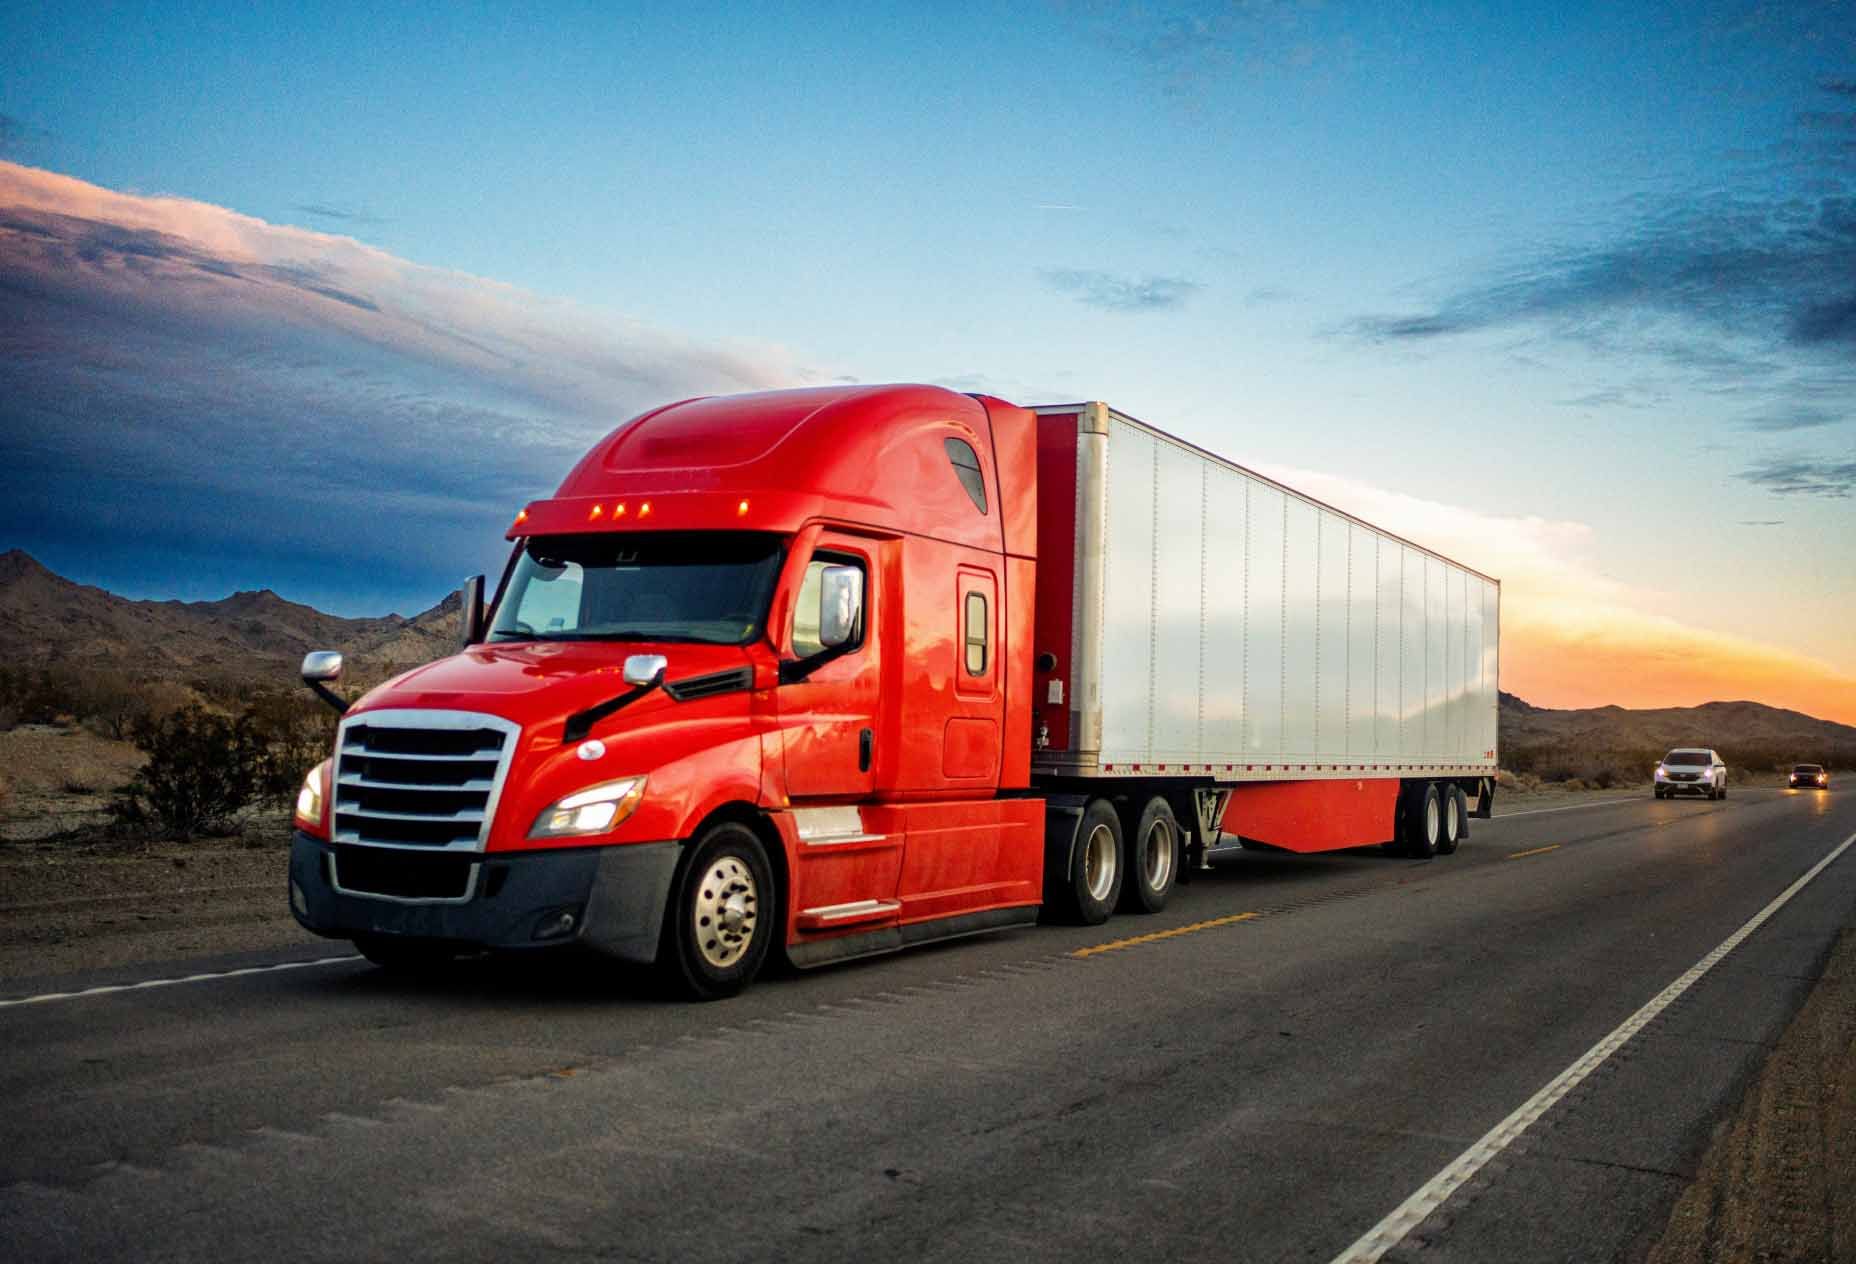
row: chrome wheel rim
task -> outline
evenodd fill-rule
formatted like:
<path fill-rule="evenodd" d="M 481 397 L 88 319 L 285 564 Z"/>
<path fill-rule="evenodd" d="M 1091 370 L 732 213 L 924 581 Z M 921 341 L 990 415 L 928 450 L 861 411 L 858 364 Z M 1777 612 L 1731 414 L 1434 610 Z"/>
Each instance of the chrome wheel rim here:
<path fill-rule="evenodd" d="M 1443 809 L 1444 813 L 1443 821 L 1444 837 L 1446 841 L 1454 842 L 1460 829 L 1454 796 L 1448 797 Z"/>
<path fill-rule="evenodd" d="M 748 864 L 738 855 L 724 854 L 711 862 L 697 884 L 692 905 L 692 930 L 699 953 L 707 964 L 718 969 L 727 968 L 739 962 L 752 941 L 757 921 L 757 885 Z"/>
<path fill-rule="evenodd" d="M 1097 901 L 1106 900 L 1112 888 L 1116 870 L 1116 845 L 1113 831 L 1107 824 L 1100 824 L 1092 830 L 1085 844 L 1084 867 L 1085 881 L 1090 897 Z"/>
<path fill-rule="evenodd" d="M 1427 841 L 1434 843 L 1439 836 L 1440 822 L 1440 809 L 1437 797 L 1433 796 L 1428 799 L 1426 804 L 1425 823 L 1426 837 Z"/>
<path fill-rule="evenodd" d="M 1156 820 L 1150 827 L 1143 841 L 1143 874 L 1148 889 L 1155 892 L 1165 889 L 1171 877 L 1174 861 L 1175 848 L 1172 827 L 1164 820 Z"/>

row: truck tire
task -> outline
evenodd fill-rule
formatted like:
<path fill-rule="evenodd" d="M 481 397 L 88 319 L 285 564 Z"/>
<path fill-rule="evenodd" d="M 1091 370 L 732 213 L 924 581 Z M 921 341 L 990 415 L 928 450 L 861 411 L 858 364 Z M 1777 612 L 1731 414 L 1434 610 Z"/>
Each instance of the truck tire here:
<path fill-rule="evenodd" d="M 1442 783 L 1438 785 L 1440 809 L 1440 826 L 1436 846 L 1437 855 L 1453 855 L 1468 831 L 1465 797 L 1461 788 L 1453 783 Z"/>
<path fill-rule="evenodd" d="M 687 848 L 672 883 L 657 961 L 665 985 L 675 994 L 703 1002 L 735 995 L 753 981 L 766 958 L 776 927 L 776 899 L 771 867 L 762 844 L 754 832 L 741 823 L 725 821 L 711 827 Z"/>
<path fill-rule="evenodd" d="M 433 972 L 451 963 L 456 957 L 455 951 L 441 942 L 400 936 L 363 934 L 356 936 L 354 942 L 357 949 L 370 963 L 391 973 L 412 975 Z"/>
<path fill-rule="evenodd" d="M 1441 827 L 1442 805 L 1438 786 L 1433 782 L 1410 783 L 1405 793 L 1401 825 L 1403 851 L 1408 857 L 1429 859 L 1437 853 Z"/>
<path fill-rule="evenodd" d="M 1098 925 L 1106 921 L 1119 900 L 1124 878 L 1122 829 L 1118 813 L 1108 800 L 1096 799 L 1089 802 L 1078 825 L 1075 843 L 1071 850 L 1069 872 L 1058 898 L 1059 912 L 1065 919 L 1085 925 Z"/>
<path fill-rule="evenodd" d="M 1180 870 L 1181 849 L 1179 828 L 1175 814 L 1164 798 L 1154 795 L 1144 806 L 1132 832 L 1125 840 L 1124 873 L 1120 899 L 1122 912 L 1155 913 L 1165 908 Z"/>

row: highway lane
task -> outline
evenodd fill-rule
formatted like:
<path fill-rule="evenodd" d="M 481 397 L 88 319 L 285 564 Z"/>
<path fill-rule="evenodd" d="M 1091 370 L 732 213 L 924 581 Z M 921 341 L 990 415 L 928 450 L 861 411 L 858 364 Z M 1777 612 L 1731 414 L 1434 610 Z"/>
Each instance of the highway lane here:
<path fill-rule="evenodd" d="M 374 1257 L 853 1258 L 884 1252 L 952 1259 L 1009 1250 L 1036 1260 L 1110 1255 L 1329 1260 L 1856 830 L 1856 798 L 1739 789 L 1725 802 L 1635 800 L 1479 823 L 1458 856 L 1420 863 L 1367 852 L 1311 859 L 1248 852 L 1191 884 L 1161 917 L 1011 933 L 766 983 L 736 1001 L 702 1007 L 659 1003 L 603 973 L 469 964 L 438 986 L 401 983 L 356 962 L 0 1009 L 0 1240 L 29 1258 Z M 1856 854 L 1821 875 L 1386 1258 L 1606 1259 L 1629 1249 L 1660 1220 L 1723 1110 L 1799 1002 L 1838 929 L 1856 923 Z"/>

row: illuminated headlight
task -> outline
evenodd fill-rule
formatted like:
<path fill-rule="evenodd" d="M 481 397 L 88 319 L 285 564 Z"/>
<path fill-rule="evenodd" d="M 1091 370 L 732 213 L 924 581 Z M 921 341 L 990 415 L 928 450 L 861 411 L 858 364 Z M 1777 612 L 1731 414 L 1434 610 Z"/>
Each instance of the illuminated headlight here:
<path fill-rule="evenodd" d="M 321 829 L 324 793 L 323 788 L 330 766 L 330 761 L 325 759 L 306 774 L 296 800 L 294 816 L 296 824 L 310 830 Z"/>
<path fill-rule="evenodd" d="M 605 832 L 628 817 L 642 798 L 646 778 L 633 777 L 599 784 L 563 798 L 539 815 L 529 833 L 530 839 L 588 835 Z"/>
<path fill-rule="evenodd" d="M 1659 764 L 1655 770 L 1655 776 L 1658 778 L 1663 778 L 1668 774 L 1664 765 Z"/>

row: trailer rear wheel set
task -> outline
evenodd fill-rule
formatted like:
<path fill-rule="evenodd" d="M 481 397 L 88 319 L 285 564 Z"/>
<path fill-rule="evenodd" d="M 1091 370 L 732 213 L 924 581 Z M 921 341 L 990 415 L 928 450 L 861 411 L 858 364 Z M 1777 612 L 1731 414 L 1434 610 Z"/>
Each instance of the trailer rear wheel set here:
<path fill-rule="evenodd" d="M 1453 782 L 1412 781 L 1406 783 L 1401 792 L 1396 815 L 1395 836 L 1389 848 L 1397 853 L 1421 859 L 1453 854 L 1468 835 L 1469 815 L 1466 796 L 1460 785 Z"/>

